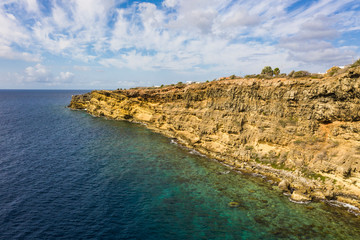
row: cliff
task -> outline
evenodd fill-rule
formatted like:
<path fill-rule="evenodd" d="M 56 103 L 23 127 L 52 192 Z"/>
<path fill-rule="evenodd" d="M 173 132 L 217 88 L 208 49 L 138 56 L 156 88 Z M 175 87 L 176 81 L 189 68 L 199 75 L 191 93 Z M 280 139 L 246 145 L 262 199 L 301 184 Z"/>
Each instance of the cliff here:
<path fill-rule="evenodd" d="M 293 200 L 302 201 L 314 199 L 335 199 L 360 207 L 360 83 L 360 67 L 353 67 L 338 76 L 319 79 L 306 78 L 294 79 L 279 78 L 266 80 L 256 79 L 239 79 L 216 81 L 206 83 L 186 85 L 182 84 L 157 88 L 139 88 L 127 90 L 103 91 L 95 91 L 82 95 L 73 96 L 69 107 L 73 109 L 83 109 L 95 116 L 103 116 L 109 119 L 122 120 L 145 123 L 147 127 L 177 140 L 184 145 L 225 163 L 241 171 L 260 173 L 266 176 L 279 186 L 283 191 L 288 192 Z"/>

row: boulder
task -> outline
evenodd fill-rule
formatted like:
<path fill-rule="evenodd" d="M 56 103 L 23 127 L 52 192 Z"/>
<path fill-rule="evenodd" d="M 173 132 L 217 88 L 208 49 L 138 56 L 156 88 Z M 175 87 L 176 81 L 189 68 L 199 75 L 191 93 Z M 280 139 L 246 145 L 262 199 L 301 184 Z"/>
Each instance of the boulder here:
<path fill-rule="evenodd" d="M 288 181 L 284 179 L 284 180 L 281 181 L 278 185 L 279 189 L 283 191 L 289 191 L 289 189 L 290 185 Z"/>
<path fill-rule="evenodd" d="M 295 190 L 291 195 L 291 197 L 290 198 L 295 201 L 298 202 L 307 202 L 312 200 L 310 196 L 308 195 L 306 195 L 300 192 Z"/>
<path fill-rule="evenodd" d="M 323 191 L 319 190 L 314 190 L 316 191 L 313 191 L 311 195 L 315 198 L 318 199 L 325 199 L 326 197 Z"/>

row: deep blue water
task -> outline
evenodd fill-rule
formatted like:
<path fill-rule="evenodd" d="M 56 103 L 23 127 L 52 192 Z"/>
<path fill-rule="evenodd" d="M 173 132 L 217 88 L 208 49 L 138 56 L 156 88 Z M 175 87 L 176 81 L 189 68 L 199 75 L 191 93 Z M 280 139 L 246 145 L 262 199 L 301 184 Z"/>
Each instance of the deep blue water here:
<path fill-rule="evenodd" d="M 72 94 L 82 93 L 84 91 L 28 91 L 0 90 L 0 239 L 280 239 L 360 239 L 360 223 L 359 218 L 342 209 L 330 207 L 322 202 L 303 205 L 292 203 L 273 186 L 263 179 L 244 175 L 231 171 L 217 162 L 191 153 L 190 151 L 175 144 L 171 144 L 171 140 L 147 129 L 141 125 L 93 117 L 82 111 L 74 111 L 64 107 L 70 102 Z M 227 205 L 232 201 L 238 201 L 241 205 L 237 208 L 232 208 Z"/>

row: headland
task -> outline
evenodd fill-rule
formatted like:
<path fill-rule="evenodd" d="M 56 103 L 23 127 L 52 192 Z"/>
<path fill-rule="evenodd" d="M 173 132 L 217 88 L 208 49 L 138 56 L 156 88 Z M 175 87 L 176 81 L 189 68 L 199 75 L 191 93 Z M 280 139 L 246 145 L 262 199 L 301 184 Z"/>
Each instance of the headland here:
<path fill-rule="evenodd" d="M 239 171 L 264 175 L 281 189 L 294 201 L 303 202 L 315 200 L 333 200 L 360 207 L 360 66 L 353 64 L 342 69 L 330 70 L 331 74 L 288 76 L 281 75 L 270 78 L 262 78 L 258 76 L 248 76 L 244 78 L 233 77 L 204 83 L 185 84 L 181 83 L 158 87 L 136 88 L 125 90 L 120 89 L 112 91 L 100 90 L 72 97 L 69 108 L 86 110 L 91 115 L 117 120 L 123 120 L 145 124 L 148 128 L 174 139 L 183 145 L 224 163 Z"/>

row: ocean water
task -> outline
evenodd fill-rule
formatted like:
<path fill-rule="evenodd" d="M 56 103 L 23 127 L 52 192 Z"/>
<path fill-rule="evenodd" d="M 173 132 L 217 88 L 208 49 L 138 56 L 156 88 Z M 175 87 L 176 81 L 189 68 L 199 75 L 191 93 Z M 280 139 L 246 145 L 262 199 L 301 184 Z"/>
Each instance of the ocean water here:
<path fill-rule="evenodd" d="M 304 205 L 293 203 L 273 186 L 262 178 L 240 174 L 233 171 L 213 160 L 194 154 L 188 149 L 172 143 L 171 139 L 150 131 L 142 125 L 93 117 L 82 111 L 74 111 L 65 107 L 70 101 L 72 94 L 82 93 L 84 91 L 30 91 L 0 90 L 0 239 L 360 239 L 360 219 L 345 209 L 336 208 L 322 202 Z M 238 201 L 240 206 L 233 208 L 228 206 L 231 201 Z"/>

